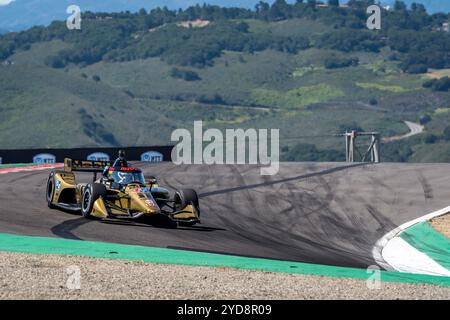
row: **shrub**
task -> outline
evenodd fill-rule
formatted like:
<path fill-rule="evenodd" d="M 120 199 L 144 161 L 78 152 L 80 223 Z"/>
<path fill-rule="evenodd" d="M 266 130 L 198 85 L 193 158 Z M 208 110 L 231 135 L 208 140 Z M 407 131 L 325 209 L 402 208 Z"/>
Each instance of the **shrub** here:
<path fill-rule="evenodd" d="M 428 69 L 427 65 L 423 64 L 413 64 L 415 65 L 410 65 L 405 68 L 404 71 L 411 74 L 418 74 L 425 73 L 429 70 Z"/>
<path fill-rule="evenodd" d="M 195 72 L 194 71 L 176 68 L 172 68 L 170 72 L 171 77 L 178 79 L 182 79 L 186 81 L 196 81 L 201 80 L 200 76 Z"/>
<path fill-rule="evenodd" d="M 225 102 L 223 98 L 218 94 L 214 94 L 212 95 L 202 95 L 196 100 L 200 103 L 209 104 L 225 104 Z"/>
<path fill-rule="evenodd" d="M 325 58 L 324 64 L 327 69 L 343 68 L 344 67 L 354 66 L 358 65 L 359 61 L 359 59 L 355 57 L 346 58 L 344 57 L 331 57 L 326 59 Z"/>
<path fill-rule="evenodd" d="M 450 126 L 448 126 L 444 129 L 443 133 L 443 137 L 446 141 L 450 141 Z"/>
<path fill-rule="evenodd" d="M 448 76 L 440 79 L 436 80 L 432 86 L 432 90 L 435 91 L 448 91 L 450 88 L 450 79 Z"/>
<path fill-rule="evenodd" d="M 437 142 L 438 138 L 436 135 L 432 134 L 426 134 L 423 139 L 423 142 L 426 144 L 433 144 Z"/>
<path fill-rule="evenodd" d="M 319 150 L 315 145 L 309 144 L 305 144 L 301 143 L 289 149 L 290 150 L 282 155 L 282 160 L 285 161 L 345 161 L 345 156 L 344 152 L 336 150 L 331 149 L 323 150 Z"/>
<path fill-rule="evenodd" d="M 425 88 L 432 88 L 433 85 L 435 81 L 435 79 L 431 80 L 428 80 L 424 82 L 422 86 Z"/>
<path fill-rule="evenodd" d="M 450 87 L 450 78 L 447 76 L 439 79 L 435 79 L 429 80 L 423 83 L 423 87 L 431 89 L 433 91 L 440 91 L 445 92 L 449 91 Z"/>
<path fill-rule="evenodd" d="M 237 25 L 236 29 L 240 32 L 247 33 L 249 30 L 249 25 L 245 22 L 241 22 Z"/>
<path fill-rule="evenodd" d="M 422 116 L 421 116 L 419 121 L 420 123 L 420 124 L 424 125 L 432 120 L 431 116 L 427 114 Z"/>

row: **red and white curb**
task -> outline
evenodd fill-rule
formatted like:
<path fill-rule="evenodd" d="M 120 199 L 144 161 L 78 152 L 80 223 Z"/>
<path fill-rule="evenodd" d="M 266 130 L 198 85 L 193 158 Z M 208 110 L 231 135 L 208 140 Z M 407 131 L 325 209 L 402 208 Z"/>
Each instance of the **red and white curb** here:
<path fill-rule="evenodd" d="M 0 168 L 0 174 L 13 173 L 23 172 L 30 171 L 45 170 L 58 168 L 62 168 L 65 164 L 47 164 L 45 165 L 34 165 L 17 167 L 5 168 Z"/>
<path fill-rule="evenodd" d="M 399 237 L 399 236 L 403 231 L 415 225 L 444 215 L 450 212 L 450 206 L 405 223 L 388 233 L 378 240 L 372 251 L 372 254 L 376 262 L 381 266 L 387 270 L 403 272 L 445 276 L 450 277 L 450 271 L 443 267 L 425 254 L 421 252 Z"/>

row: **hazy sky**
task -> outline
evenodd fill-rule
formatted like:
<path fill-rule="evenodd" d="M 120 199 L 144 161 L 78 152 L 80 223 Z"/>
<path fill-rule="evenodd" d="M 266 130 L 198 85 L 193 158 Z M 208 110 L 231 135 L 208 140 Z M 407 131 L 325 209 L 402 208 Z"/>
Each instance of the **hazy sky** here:
<path fill-rule="evenodd" d="M 0 0 L 0 5 L 6 5 L 15 0 Z"/>

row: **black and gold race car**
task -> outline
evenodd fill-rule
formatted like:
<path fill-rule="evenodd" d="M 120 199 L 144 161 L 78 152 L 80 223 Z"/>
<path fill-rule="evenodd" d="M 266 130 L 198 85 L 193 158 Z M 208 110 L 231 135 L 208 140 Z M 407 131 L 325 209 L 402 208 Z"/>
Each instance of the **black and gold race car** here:
<path fill-rule="evenodd" d="M 186 225 L 194 225 L 200 222 L 200 211 L 197 193 L 191 189 L 181 189 L 176 191 L 172 197 L 167 189 L 159 187 L 155 177 L 144 178 L 143 172 L 139 168 L 121 167 L 112 167 L 109 162 L 65 159 L 63 171 L 52 171 L 49 175 L 46 192 L 47 203 L 50 208 L 58 208 L 71 211 L 79 211 L 85 218 L 94 217 L 106 219 L 112 218 L 117 219 L 136 219 L 153 216 L 165 215 L 175 222 Z M 76 183 L 74 172 L 91 172 L 95 175 L 92 183 Z M 97 179 L 97 173 L 102 173 L 101 177 Z"/>

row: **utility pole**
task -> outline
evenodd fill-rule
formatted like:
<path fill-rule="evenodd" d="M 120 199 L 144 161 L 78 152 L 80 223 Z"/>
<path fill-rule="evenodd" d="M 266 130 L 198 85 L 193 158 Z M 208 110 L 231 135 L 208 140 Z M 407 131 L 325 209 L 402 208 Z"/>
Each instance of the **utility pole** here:
<path fill-rule="evenodd" d="M 370 154 L 370 162 L 377 163 L 381 162 L 380 155 L 380 145 L 381 137 L 380 133 L 376 132 L 359 132 L 352 130 L 351 132 L 347 132 L 339 136 L 345 136 L 346 142 L 346 162 L 356 162 L 355 153 L 356 151 L 360 156 L 362 162 L 366 162 Z M 371 136 L 371 142 L 366 152 L 362 155 L 356 145 L 356 139 L 360 136 Z"/>

